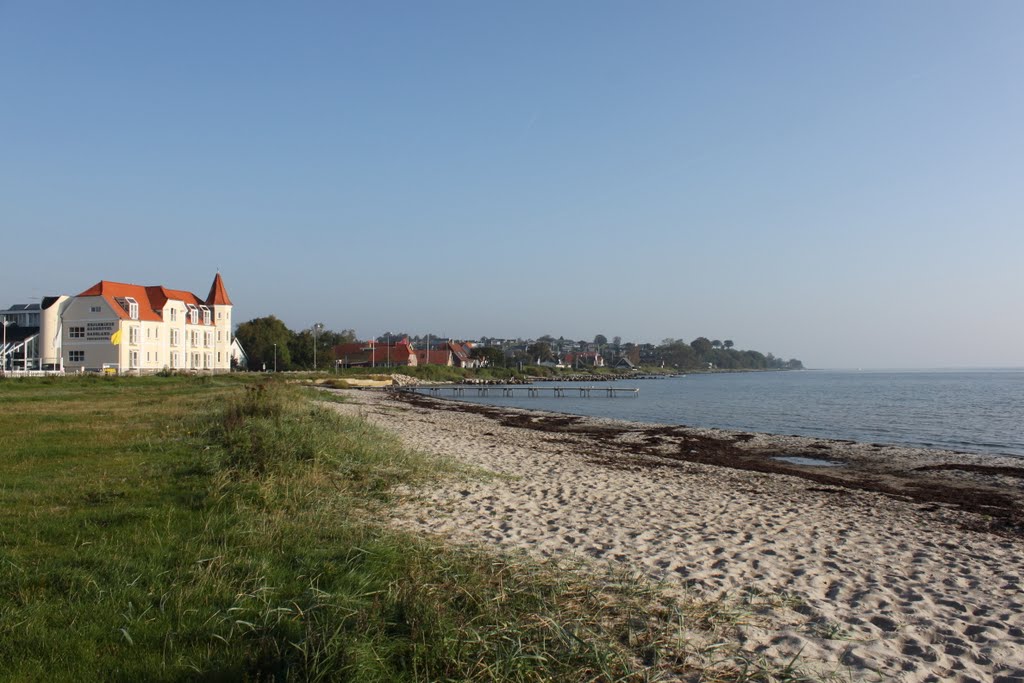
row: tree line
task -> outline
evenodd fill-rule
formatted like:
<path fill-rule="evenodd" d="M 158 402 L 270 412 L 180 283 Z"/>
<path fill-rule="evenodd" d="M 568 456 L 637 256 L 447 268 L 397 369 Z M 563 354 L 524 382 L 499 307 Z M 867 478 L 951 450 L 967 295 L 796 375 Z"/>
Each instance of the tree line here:
<path fill-rule="evenodd" d="M 526 364 L 561 359 L 569 351 L 578 352 L 589 348 L 596 350 L 611 364 L 624 357 L 635 366 L 661 366 L 680 370 L 717 369 L 803 369 L 802 362 L 796 359 L 787 360 L 753 350 L 738 350 L 732 340 L 713 340 L 700 336 L 688 343 L 681 339 L 665 338 L 659 345 L 624 342 L 618 335 L 609 340 L 604 334 L 597 334 L 592 342 L 579 342 L 547 335 L 525 342 L 500 345 L 484 336 L 470 353 L 493 367 L 507 367 L 520 363 Z M 281 371 L 323 369 L 332 369 L 335 361 L 333 346 L 357 340 L 353 329 L 334 330 L 309 328 L 293 332 L 279 319 L 272 315 L 240 323 L 235 335 L 248 357 L 248 370 L 275 369 Z M 384 334 L 377 338 L 378 343 L 392 343 L 407 337 L 417 348 L 426 348 L 428 342 L 438 343 L 446 339 L 440 335 L 410 335 L 404 332 Z"/>
<path fill-rule="evenodd" d="M 234 334 L 248 357 L 248 370 L 275 369 L 279 371 L 325 369 L 331 369 L 335 362 L 333 347 L 339 344 L 356 341 L 354 329 L 346 329 L 339 331 L 309 328 L 296 332 L 291 330 L 279 319 L 272 315 L 241 323 Z"/>
<path fill-rule="evenodd" d="M 764 353 L 754 350 L 737 350 L 732 340 L 710 340 L 705 337 L 699 337 L 688 343 L 680 339 L 666 339 L 654 349 L 654 356 L 657 362 L 664 362 L 665 365 L 688 370 L 712 367 L 718 369 L 803 369 L 802 361 L 794 358 L 787 360 L 775 357 L 772 353 Z"/>

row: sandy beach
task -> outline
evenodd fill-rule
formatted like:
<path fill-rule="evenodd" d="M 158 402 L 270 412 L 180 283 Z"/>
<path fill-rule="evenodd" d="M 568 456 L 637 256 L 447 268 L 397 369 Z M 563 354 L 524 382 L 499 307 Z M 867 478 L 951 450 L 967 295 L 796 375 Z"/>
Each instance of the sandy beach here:
<path fill-rule="evenodd" d="M 411 492 L 399 513 L 401 526 L 460 543 L 526 551 L 538 558 L 582 558 L 594 563 L 615 563 L 658 580 L 674 595 L 732 599 L 764 595 L 761 618 L 737 627 L 734 636 L 743 650 L 782 663 L 798 654 L 808 670 L 840 674 L 844 680 L 930 681 L 1024 681 L 1024 462 L 1016 459 L 817 439 L 620 422 L 347 390 L 348 403 L 329 405 L 347 414 L 361 416 L 397 434 L 406 446 L 501 475 L 496 477 L 453 478 L 428 491 Z M 778 455 L 812 457 L 838 466 L 806 466 L 773 459 Z"/>

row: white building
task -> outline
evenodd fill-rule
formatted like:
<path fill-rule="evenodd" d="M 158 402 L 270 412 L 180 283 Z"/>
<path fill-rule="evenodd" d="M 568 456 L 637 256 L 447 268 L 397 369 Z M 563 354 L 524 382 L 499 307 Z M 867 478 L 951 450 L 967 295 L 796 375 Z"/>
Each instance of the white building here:
<path fill-rule="evenodd" d="M 187 291 L 169 289 L 162 286 L 147 286 L 101 281 L 63 303 L 56 330 L 49 329 L 46 315 L 41 321 L 40 338 L 59 342 L 64 369 L 68 372 L 90 371 L 147 374 L 166 369 L 211 372 L 229 372 L 232 343 L 231 302 L 218 272 L 205 300 Z"/>

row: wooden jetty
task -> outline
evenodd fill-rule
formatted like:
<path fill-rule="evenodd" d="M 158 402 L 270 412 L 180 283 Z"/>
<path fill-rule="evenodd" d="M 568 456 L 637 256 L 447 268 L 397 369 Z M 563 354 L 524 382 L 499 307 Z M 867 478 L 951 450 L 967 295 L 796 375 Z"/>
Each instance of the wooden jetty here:
<path fill-rule="evenodd" d="M 513 397 L 517 396 L 534 397 L 549 396 L 559 398 L 577 395 L 582 398 L 599 397 L 615 398 L 625 396 L 638 397 L 640 389 L 636 387 L 629 388 L 588 386 L 581 387 L 517 385 L 501 386 L 488 385 L 478 386 L 454 385 L 417 385 L 394 387 L 395 391 L 429 395 L 440 397 L 446 393 L 454 397 L 464 397 L 468 393 L 480 397 L 491 396 Z"/>

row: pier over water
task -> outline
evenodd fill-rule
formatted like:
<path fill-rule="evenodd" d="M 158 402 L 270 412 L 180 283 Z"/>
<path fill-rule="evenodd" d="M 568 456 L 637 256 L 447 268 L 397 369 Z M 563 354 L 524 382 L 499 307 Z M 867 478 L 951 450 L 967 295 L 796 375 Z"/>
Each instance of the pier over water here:
<path fill-rule="evenodd" d="M 418 385 L 395 387 L 393 391 L 435 396 L 449 395 L 455 397 L 465 397 L 467 393 L 481 397 L 489 396 L 518 397 L 557 397 L 578 396 L 583 398 L 598 397 L 614 398 L 623 397 L 638 397 L 640 389 L 636 387 L 629 388 L 588 386 L 584 387 L 518 385 L 494 385 L 476 386 L 454 385 Z"/>

